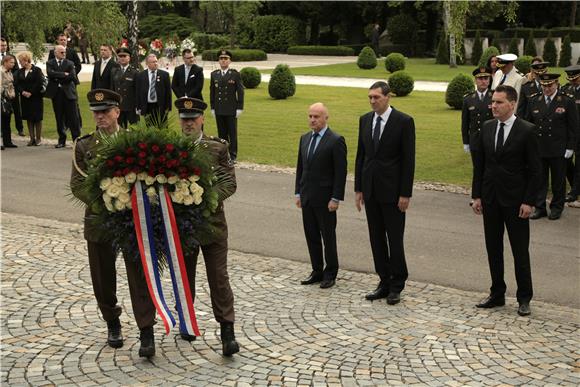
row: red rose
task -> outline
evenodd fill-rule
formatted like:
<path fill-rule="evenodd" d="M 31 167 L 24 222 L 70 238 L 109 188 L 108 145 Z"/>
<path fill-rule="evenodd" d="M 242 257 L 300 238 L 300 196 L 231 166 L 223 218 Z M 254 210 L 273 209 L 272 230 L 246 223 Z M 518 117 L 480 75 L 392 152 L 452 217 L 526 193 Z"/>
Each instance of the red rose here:
<path fill-rule="evenodd" d="M 160 152 L 160 148 L 157 144 L 153 144 L 151 147 L 151 149 L 153 152 L 154 153 L 158 153 Z"/>
<path fill-rule="evenodd" d="M 165 150 L 168 152 L 172 152 L 174 149 L 174 145 L 169 143 L 165 145 Z"/>
<path fill-rule="evenodd" d="M 196 167 L 192 168 L 193 175 L 194 174 L 198 176 L 202 175 L 201 174 L 201 172 L 200 168 Z"/>
<path fill-rule="evenodd" d="M 136 160 L 132 157 L 127 157 L 125 160 L 126 163 L 129 164 L 133 164 L 135 161 Z"/>
<path fill-rule="evenodd" d="M 136 174 L 140 173 L 140 171 L 141 171 L 139 167 L 136 166 L 132 168 L 131 171 Z"/>
<path fill-rule="evenodd" d="M 106 164 L 108 167 L 112 167 L 116 164 L 115 163 L 113 160 L 109 159 L 107 161 L 106 159 Z"/>
<path fill-rule="evenodd" d="M 148 171 L 148 175 L 153 177 L 157 174 L 155 174 L 155 170 L 154 168 L 150 168 Z"/>
<path fill-rule="evenodd" d="M 145 159 L 140 159 L 138 162 L 139 165 L 141 166 L 145 166 L 147 162 L 146 161 Z"/>
<path fill-rule="evenodd" d="M 188 175 L 186 171 L 185 173 L 180 173 L 179 176 L 181 179 L 187 179 L 188 177 Z"/>
<path fill-rule="evenodd" d="M 164 162 L 168 159 L 163 155 L 162 155 L 160 156 L 159 156 L 157 160 L 158 160 L 159 163 L 166 163 Z"/>
<path fill-rule="evenodd" d="M 123 176 L 128 175 L 131 171 L 131 169 L 129 168 L 124 168 L 122 172 L 123 172 Z"/>
<path fill-rule="evenodd" d="M 138 153 L 138 157 L 141 158 L 145 158 L 147 156 L 146 152 L 141 151 L 141 152 Z"/>
<path fill-rule="evenodd" d="M 147 150 L 147 144 L 142 142 L 139 142 L 137 145 L 139 149 L 143 150 Z"/>
<path fill-rule="evenodd" d="M 186 173 L 188 172 L 187 167 L 182 166 L 178 168 L 178 171 L 181 173 Z"/>
<path fill-rule="evenodd" d="M 129 155 L 135 154 L 134 153 L 134 149 L 132 147 L 128 147 L 126 150 L 126 154 Z"/>
<path fill-rule="evenodd" d="M 116 177 L 120 177 L 124 176 L 123 173 L 123 171 L 119 170 L 117 170 L 112 174 Z"/>
<path fill-rule="evenodd" d="M 179 153 L 179 157 L 183 159 L 187 158 L 188 156 L 188 152 L 186 151 L 182 151 Z"/>
<path fill-rule="evenodd" d="M 165 170 L 163 167 L 159 167 L 157 171 L 159 175 L 160 174 L 164 174 Z"/>

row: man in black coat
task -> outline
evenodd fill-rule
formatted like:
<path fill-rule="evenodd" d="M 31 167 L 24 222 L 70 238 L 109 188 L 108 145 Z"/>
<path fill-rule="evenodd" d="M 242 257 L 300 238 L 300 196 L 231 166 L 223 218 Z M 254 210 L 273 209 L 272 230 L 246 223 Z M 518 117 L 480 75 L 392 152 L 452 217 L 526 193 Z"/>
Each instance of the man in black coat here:
<path fill-rule="evenodd" d="M 577 132 L 577 142 L 576 140 L 577 147 L 575 151 L 575 164 L 572 160 L 572 158 L 568 159 L 567 168 L 567 175 L 571 188 L 570 192 L 566 196 L 566 202 L 574 202 L 580 194 L 580 161 L 579 157 L 580 147 L 580 133 Z M 564 69 L 568 83 L 562 87 L 562 92 L 566 94 L 574 100 L 576 105 L 580 121 L 580 64 L 570 66 Z"/>
<path fill-rule="evenodd" d="M 173 75 L 171 87 L 177 98 L 180 98 L 185 96 L 203 100 L 202 93 L 204 81 L 203 68 L 194 64 L 195 57 L 190 49 L 184 49 L 182 53 L 184 64 L 176 67 Z"/>
<path fill-rule="evenodd" d="M 408 275 L 403 245 L 405 222 L 405 214 L 409 205 L 413 187 L 415 160 L 415 127 L 413 118 L 389 106 L 390 96 L 390 86 L 385 82 L 379 81 L 370 86 L 368 96 L 373 111 L 360 117 L 355 173 L 355 203 L 358 210 L 365 206 L 375 269 L 380 278 L 380 283 L 374 291 L 366 295 L 366 300 L 374 300 L 387 297 L 387 304 L 393 305 L 398 303 Z"/>
<path fill-rule="evenodd" d="M 98 89 L 107 89 L 112 90 L 112 79 L 111 75 L 114 69 L 118 69 L 119 65 L 112 57 L 112 49 L 110 45 L 104 44 L 100 46 L 100 53 L 101 59 L 94 63 L 94 67 L 91 84 L 91 90 Z"/>
<path fill-rule="evenodd" d="M 71 129 L 71 136 L 73 141 L 80 135 L 80 131 L 77 102 L 78 104 L 78 97 L 76 87 L 79 82 L 75 70 L 73 62 L 65 58 L 65 46 L 57 45 L 54 50 L 55 54 L 55 58 L 47 61 L 46 67 L 48 80 L 45 97 L 52 99 L 54 113 L 57 125 L 57 130 L 59 138 L 58 143 L 54 148 L 64 148 L 66 141 L 66 134 L 65 127 Z"/>
<path fill-rule="evenodd" d="M 146 59 L 147 69 L 139 73 L 137 84 L 137 113 L 142 116 L 146 116 L 147 123 L 157 126 L 166 126 L 167 122 L 168 114 L 172 107 L 171 104 L 172 99 L 169 73 L 163 70 L 158 69 L 158 60 L 154 54 L 149 54 Z"/>
<path fill-rule="evenodd" d="M 129 49 L 122 47 L 117 49 L 117 54 L 119 62 L 119 66 L 111 69 L 112 90 L 121 95 L 120 110 L 120 114 L 118 118 L 119 125 L 123 128 L 127 128 L 129 124 L 133 124 L 139 121 L 136 112 L 136 101 L 137 79 L 139 71 L 130 64 L 131 58 L 131 53 Z"/>
<path fill-rule="evenodd" d="M 517 286 L 518 314 L 523 316 L 531 314 L 529 304 L 533 294 L 529 250 L 530 231 L 528 219 L 535 203 L 540 174 L 540 163 L 534 125 L 514 115 L 518 98 L 516 90 L 512 86 L 500 85 L 496 89 L 492 98 L 492 109 L 495 119 L 485 122 L 481 131 L 478 157 L 475 164 L 472 185 L 473 211 L 479 215 L 483 214 L 485 240 L 492 281 L 489 296 L 476 305 L 479 308 L 491 308 L 505 305 L 504 258 L 504 225 L 507 230 L 513 254 Z"/>
<path fill-rule="evenodd" d="M 320 282 L 320 288 L 328 288 L 334 286 L 339 266 L 338 261 L 336 237 L 337 211 L 340 203 L 344 198 L 344 194 L 347 169 L 347 150 L 344 138 L 331 130 L 327 125 L 328 115 L 328 110 L 321 102 L 309 106 L 309 123 L 311 130 L 302 136 L 299 144 L 295 186 L 296 206 L 302 209 L 303 224 L 312 266 L 312 274 L 300 283 L 306 285 Z"/>
<path fill-rule="evenodd" d="M 532 61 L 530 73 L 526 75 L 527 80 L 522 85 L 520 90 L 517 110 L 516 115 L 524 120 L 528 113 L 527 109 L 530 101 L 534 97 L 542 93 L 542 89 L 539 80 L 540 76 L 548 71 L 549 62 L 544 62 L 541 57 L 534 57 Z"/>
<path fill-rule="evenodd" d="M 82 65 L 77 53 L 74 47 L 68 47 L 68 39 L 66 34 L 62 33 L 57 36 L 57 44 L 66 47 L 66 58 L 74 63 L 75 72 L 78 78 L 78 75 L 82 69 Z M 48 60 L 55 59 L 54 49 L 49 52 Z"/>

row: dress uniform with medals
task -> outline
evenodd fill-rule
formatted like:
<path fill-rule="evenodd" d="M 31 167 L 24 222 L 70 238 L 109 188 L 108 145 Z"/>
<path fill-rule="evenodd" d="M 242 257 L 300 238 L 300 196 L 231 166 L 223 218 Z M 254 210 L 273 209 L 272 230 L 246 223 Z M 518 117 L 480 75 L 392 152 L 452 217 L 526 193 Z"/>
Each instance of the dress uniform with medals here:
<path fill-rule="evenodd" d="M 525 79 L 525 76 L 512 64 L 519 58 L 514 54 L 508 54 L 497 55 L 498 63 L 497 65 L 500 70 L 494 74 L 491 89 L 495 90 L 496 87 L 500 85 L 507 85 L 511 86 L 515 88 L 518 94 L 518 100 L 521 90 L 521 86 Z M 507 66 L 511 66 L 511 70 L 506 71 Z"/>
<path fill-rule="evenodd" d="M 138 122 L 139 118 L 136 113 L 136 100 L 137 78 L 139 71 L 129 64 L 125 67 L 120 66 L 113 68 L 111 77 L 112 81 L 112 85 L 111 89 L 121 95 L 122 99 L 119 107 L 121 111 L 118 121 L 119 125 L 123 128 L 127 128 L 129 124 L 133 124 Z M 117 49 L 117 55 L 131 55 L 130 50 L 124 47 Z"/>
<path fill-rule="evenodd" d="M 580 152 L 580 134 L 577 130 L 577 145 L 575 151 L 575 166 L 571 159 L 573 158 L 568 159 L 567 172 L 568 180 L 571 186 L 571 190 L 566 197 L 567 202 L 574 202 L 580 194 L 580 168 L 578 156 Z M 580 116 L 580 65 L 576 65 L 570 66 L 564 69 L 567 79 L 569 82 L 561 88 L 562 92 L 572 98 L 575 102 L 579 116 Z"/>
<path fill-rule="evenodd" d="M 535 96 L 542 94 L 542 90 L 541 86 L 539 82 L 539 76 L 547 72 L 548 68 L 549 62 L 541 62 L 531 63 L 531 71 L 533 75 L 534 79 L 526 82 L 522 84 L 518 101 L 518 105 L 516 115 L 523 118 L 527 116 L 527 107 L 529 103 L 529 100 Z"/>
<path fill-rule="evenodd" d="M 564 208 L 565 196 L 565 178 L 566 158 L 571 158 L 573 150 L 577 148 L 577 135 L 579 124 L 578 112 L 573 99 L 556 88 L 552 95 L 545 95 L 548 91 L 544 90 L 544 94 L 532 98 L 529 104 L 526 120 L 536 125 L 539 150 L 542 163 L 542 181 L 535 210 L 530 219 L 537 219 L 547 216 L 546 203 L 546 198 L 548 190 L 548 178 L 551 174 L 552 190 L 553 195 L 550 205 L 551 214 L 548 219 L 554 220 L 559 219 Z M 547 73 L 540 75 L 540 83 L 544 86 L 549 86 L 557 82 L 560 74 Z"/>
<path fill-rule="evenodd" d="M 115 264 L 117 253 L 113 247 L 111 242 L 105 239 L 102 228 L 90 221 L 90 217 L 94 214 L 89 207 L 89 200 L 79 189 L 78 184 L 86 178 L 90 160 L 97 157 L 102 139 L 110 135 L 101 127 L 94 132 L 77 139 L 73 147 L 73 162 L 70 185 L 73 194 L 87 205 L 84 221 L 84 236 L 87 241 L 87 246 L 92 284 L 98 306 L 108 327 L 108 345 L 114 348 L 123 347 L 123 337 L 121 331 L 120 317 L 122 310 L 117 300 L 116 291 L 116 271 Z M 125 261 L 131 300 L 136 321 L 141 333 L 151 331 L 155 321 L 155 307 L 151 300 L 139 263 Z M 87 94 L 91 111 L 101 111 L 110 109 L 120 106 L 122 96 L 108 89 L 94 89 Z M 144 349 L 150 351 L 150 345 Z M 140 350 L 144 348 L 142 340 L 142 346 Z"/>
<path fill-rule="evenodd" d="M 461 130 L 464 149 L 471 154 L 473 164 L 477 156 L 480 131 L 484 122 L 493 118 L 491 107 L 492 93 L 489 88 L 483 91 L 477 90 L 470 93 L 466 94 L 463 101 Z M 491 79 L 491 69 L 483 67 L 473 70 L 472 75 L 476 78 L 487 77 Z"/>
<path fill-rule="evenodd" d="M 213 240 L 209 243 L 201 245 L 207 274 L 213 313 L 216 321 L 220 323 L 223 352 L 224 356 L 230 356 L 239 351 L 239 346 L 235 339 L 234 330 L 234 298 L 229 279 L 227 268 L 228 239 L 228 231 L 223 202 L 220 202 L 214 217 L 218 220 L 214 224 L 218 230 Z M 229 155 L 227 142 L 220 138 L 205 135 L 202 130 L 201 124 L 192 140 L 208 150 L 212 157 L 215 173 L 226 177 L 230 182 L 228 197 L 234 194 L 236 190 L 236 182 L 234 164 Z M 175 105 L 179 112 L 180 120 L 202 117 L 207 105 L 204 101 L 188 97 L 182 97 L 175 101 Z M 195 298 L 195 284 L 198 250 L 193 255 L 185 257 L 186 268 L 190 285 L 191 294 Z M 181 336 L 184 340 L 191 341 L 196 337 L 181 332 Z"/>
<path fill-rule="evenodd" d="M 243 109 L 244 101 L 244 89 L 239 72 L 235 69 L 223 68 L 216 70 L 211 73 L 210 84 L 210 102 L 212 113 L 215 114 L 218 131 L 218 136 L 228 141 L 230 145 L 229 151 L 231 158 L 235 161 L 237 157 L 238 142 L 237 141 L 237 118 Z M 226 50 L 222 50 L 219 55 L 219 59 L 226 58 L 231 61 L 232 57 L 231 51 Z"/>

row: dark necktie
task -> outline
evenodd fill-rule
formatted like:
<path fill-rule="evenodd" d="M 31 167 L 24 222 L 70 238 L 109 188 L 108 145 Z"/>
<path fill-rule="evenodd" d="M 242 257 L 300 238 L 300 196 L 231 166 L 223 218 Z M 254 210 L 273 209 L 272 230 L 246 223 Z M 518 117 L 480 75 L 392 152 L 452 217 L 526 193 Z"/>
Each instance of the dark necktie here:
<path fill-rule="evenodd" d="M 310 161 L 314 153 L 315 148 L 316 144 L 316 141 L 318 137 L 318 133 L 313 133 L 311 139 L 311 141 L 310 146 L 308 151 L 307 160 L 309 160 Z"/>
<path fill-rule="evenodd" d="M 496 149 L 496 153 L 498 153 L 502 150 L 504 142 L 504 128 L 505 124 L 504 123 L 500 123 L 500 125 L 497 136 Z"/>
<path fill-rule="evenodd" d="M 380 116 L 377 116 L 376 123 L 373 132 L 373 141 L 375 153 L 378 150 L 380 141 L 380 136 L 381 122 L 382 120 Z"/>
<path fill-rule="evenodd" d="M 549 106 L 551 102 L 551 98 L 549 97 L 550 96 L 546 97 L 546 105 Z"/>
<path fill-rule="evenodd" d="M 149 93 L 149 99 L 152 101 L 156 102 L 157 98 L 155 84 L 155 72 L 151 72 L 150 80 Z"/>
<path fill-rule="evenodd" d="M 57 62 L 57 66 L 60 67 L 61 67 L 62 61 L 60 60 L 58 61 Z"/>
<path fill-rule="evenodd" d="M 503 74 L 503 76 L 499 84 L 500 85 L 501 85 L 505 82 L 507 74 Z"/>

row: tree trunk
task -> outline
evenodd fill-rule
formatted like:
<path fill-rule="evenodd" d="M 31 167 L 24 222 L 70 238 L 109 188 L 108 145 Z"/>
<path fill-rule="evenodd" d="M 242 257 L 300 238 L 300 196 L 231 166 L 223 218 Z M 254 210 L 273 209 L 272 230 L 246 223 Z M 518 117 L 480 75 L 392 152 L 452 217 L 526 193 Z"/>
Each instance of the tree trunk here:
<path fill-rule="evenodd" d="M 139 53 L 138 36 L 138 0 L 133 0 L 129 3 L 127 3 L 128 23 L 128 47 L 131 52 L 131 63 L 135 68 L 140 69 Z"/>
<path fill-rule="evenodd" d="M 444 27 L 446 35 L 449 36 L 449 67 L 453 68 L 457 67 L 456 61 L 455 48 L 455 44 L 456 44 L 454 35 L 450 33 L 450 27 L 449 29 L 450 24 L 451 14 L 451 5 L 450 1 L 443 1 L 443 11 L 444 9 L 443 15 Z"/>
<path fill-rule="evenodd" d="M 569 23 L 570 28 L 574 28 L 576 24 L 577 2 L 578 3 L 577 1 L 572 1 L 571 4 L 570 25 Z"/>

